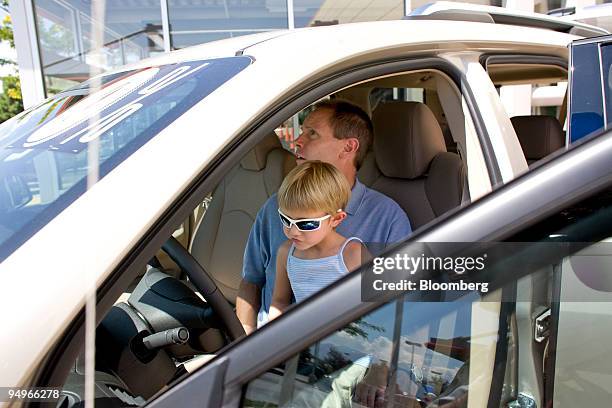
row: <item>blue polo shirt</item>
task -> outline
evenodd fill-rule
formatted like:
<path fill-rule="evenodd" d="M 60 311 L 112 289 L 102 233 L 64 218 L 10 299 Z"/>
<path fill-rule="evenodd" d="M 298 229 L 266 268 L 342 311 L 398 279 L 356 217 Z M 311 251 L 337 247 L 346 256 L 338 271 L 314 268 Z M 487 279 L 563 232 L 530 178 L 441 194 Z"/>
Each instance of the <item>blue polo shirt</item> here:
<path fill-rule="evenodd" d="M 410 223 L 405 213 L 397 203 L 388 197 L 374 190 L 368 188 L 356 179 L 346 210 L 347 216 L 335 231 L 346 237 L 358 237 L 366 244 L 373 255 L 379 253 L 384 246 L 405 240 L 411 232 Z M 258 316 L 258 327 L 268 321 L 268 313 L 271 303 L 276 271 L 276 257 L 278 249 L 283 242 L 287 240 L 277 212 L 278 208 L 277 195 L 273 194 L 259 211 L 251 230 L 245 250 L 242 275 L 245 280 L 262 288 L 261 307 Z"/>

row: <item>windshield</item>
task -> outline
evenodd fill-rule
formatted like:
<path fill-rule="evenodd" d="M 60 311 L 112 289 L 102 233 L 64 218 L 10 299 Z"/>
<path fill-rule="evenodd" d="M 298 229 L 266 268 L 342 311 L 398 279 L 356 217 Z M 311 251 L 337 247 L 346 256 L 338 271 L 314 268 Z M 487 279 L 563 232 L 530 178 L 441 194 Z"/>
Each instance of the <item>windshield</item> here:
<path fill-rule="evenodd" d="M 99 180 L 185 112 L 251 63 L 251 58 L 242 56 L 189 62 L 150 67 L 107 75 L 101 78 L 91 80 L 55 96 L 10 120 L 0 126 L 0 262 L 87 190 L 87 174 L 95 167 Z M 91 155 L 97 151 L 97 159 L 91 160 Z"/>

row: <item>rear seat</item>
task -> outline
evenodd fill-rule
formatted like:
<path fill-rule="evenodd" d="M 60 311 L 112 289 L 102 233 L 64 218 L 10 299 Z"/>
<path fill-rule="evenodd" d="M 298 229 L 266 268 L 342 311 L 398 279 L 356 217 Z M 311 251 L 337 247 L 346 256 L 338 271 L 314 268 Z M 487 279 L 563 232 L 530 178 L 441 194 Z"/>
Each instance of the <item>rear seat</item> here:
<path fill-rule="evenodd" d="M 447 152 L 442 131 L 431 110 L 424 103 L 395 101 L 378 105 L 372 116 L 374 127 L 374 152 L 368 155 L 358 173 L 359 179 L 368 186 L 394 199 L 404 210 L 408 216 L 414 230 L 461 204 L 465 171 L 463 163 L 457 154 Z"/>
<path fill-rule="evenodd" d="M 559 149 L 563 148 L 565 144 L 565 136 L 561 125 L 555 117 L 542 115 L 535 115 L 531 116 L 518 116 L 510 118 L 528 163 L 530 165 Z"/>

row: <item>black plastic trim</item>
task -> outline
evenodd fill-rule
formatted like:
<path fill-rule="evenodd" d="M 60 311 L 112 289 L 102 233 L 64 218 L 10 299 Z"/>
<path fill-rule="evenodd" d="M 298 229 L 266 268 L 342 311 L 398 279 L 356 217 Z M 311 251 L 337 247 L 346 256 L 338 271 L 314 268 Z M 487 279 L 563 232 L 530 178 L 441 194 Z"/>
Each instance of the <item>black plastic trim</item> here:
<path fill-rule="evenodd" d="M 505 375 L 508 356 L 508 332 L 511 324 L 510 320 L 516 309 L 515 303 L 509 302 L 502 302 L 499 316 L 498 331 L 493 371 L 487 407 L 499 406 L 503 392 Z M 502 289 L 501 299 L 516 298 L 516 283 L 513 282 Z M 518 360 L 514 363 L 518 366 Z M 517 348 L 521 345 L 517 344 Z"/>
<path fill-rule="evenodd" d="M 533 64 L 552 65 L 564 68 L 567 72 L 568 66 L 568 61 L 559 57 L 542 55 L 520 54 L 507 54 L 487 53 L 480 56 L 479 61 L 485 70 L 487 70 L 489 65 L 502 64 Z"/>
<path fill-rule="evenodd" d="M 548 349 L 548 356 L 544 369 L 546 374 L 544 386 L 544 401 L 552 407 L 554 395 L 555 374 L 556 364 L 556 357 L 560 310 L 562 274 L 562 269 L 560 264 L 556 264 L 553 268 L 551 302 L 550 306 L 551 312 L 549 326 Z"/>

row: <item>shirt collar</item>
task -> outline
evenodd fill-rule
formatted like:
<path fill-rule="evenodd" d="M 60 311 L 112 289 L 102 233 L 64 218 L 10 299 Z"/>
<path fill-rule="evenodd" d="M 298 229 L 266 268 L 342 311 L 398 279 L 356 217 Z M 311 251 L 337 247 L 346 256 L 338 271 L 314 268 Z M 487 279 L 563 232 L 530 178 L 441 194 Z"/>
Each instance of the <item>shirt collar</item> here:
<path fill-rule="evenodd" d="M 355 179 L 355 183 L 352 189 L 350 198 L 345 210 L 349 215 L 354 215 L 358 210 L 361 204 L 363 199 L 366 192 L 366 187 L 361 183 L 360 183 L 358 179 Z"/>

